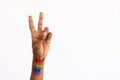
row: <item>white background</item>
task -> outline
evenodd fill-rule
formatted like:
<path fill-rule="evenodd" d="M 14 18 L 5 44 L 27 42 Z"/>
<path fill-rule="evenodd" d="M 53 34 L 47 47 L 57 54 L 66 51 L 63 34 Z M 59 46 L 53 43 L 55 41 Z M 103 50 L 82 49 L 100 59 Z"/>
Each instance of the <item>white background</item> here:
<path fill-rule="evenodd" d="M 44 26 L 48 26 L 51 32 L 53 32 L 53 36 L 50 50 L 48 55 L 46 59 L 45 65 L 44 80 L 120 80 L 120 0 L 0 0 L 0 80 L 29 80 L 31 72 L 32 57 L 31 36 L 28 24 L 28 16 L 31 15 L 33 16 L 35 27 L 37 30 L 37 24 L 38 20 L 39 12 L 44 11 Z"/>

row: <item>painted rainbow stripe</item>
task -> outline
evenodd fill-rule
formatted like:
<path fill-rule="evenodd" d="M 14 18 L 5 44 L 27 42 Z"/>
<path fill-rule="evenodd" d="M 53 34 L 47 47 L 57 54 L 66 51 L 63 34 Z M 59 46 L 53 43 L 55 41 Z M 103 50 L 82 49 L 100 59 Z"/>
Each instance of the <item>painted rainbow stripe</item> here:
<path fill-rule="evenodd" d="M 33 73 L 37 75 L 40 74 L 42 68 L 41 64 L 42 65 L 44 61 L 44 59 L 36 58 L 34 63 L 33 72 Z"/>

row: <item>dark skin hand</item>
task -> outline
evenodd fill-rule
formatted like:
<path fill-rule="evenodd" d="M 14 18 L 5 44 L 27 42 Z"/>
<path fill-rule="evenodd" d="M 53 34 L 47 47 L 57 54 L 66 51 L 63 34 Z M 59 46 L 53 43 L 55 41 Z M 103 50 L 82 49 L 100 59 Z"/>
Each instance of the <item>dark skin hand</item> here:
<path fill-rule="evenodd" d="M 41 12 L 39 16 L 38 26 L 38 30 L 35 30 L 33 22 L 32 16 L 29 16 L 29 27 L 31 32 L 32 44 L 33 57 L 32 70 L 30 80 L 43 80 L 44 68 L 44 61 L 48 53 L 49 49 L 52 36 L 52 35 L 51 31 L 50 33 L 48 27 L 45 27 L 42 31 L 43 19 L 43 12 Z M 39 74 L 36 74 L 37 73 Z"/>
<path fill-rule="evenodd" d="M 39 16 L 38 26 L 38 30 L 35 30 L 33 22 L 32 16 L 29 16 L 29 25 L 31 33 L 32 41 L 33 54 L 34 58 L 36 56 L 41 58 L 42 59 L 46 57 L 48 53 L 50 45 L 51 37 L 52 37 L 52 33 L 50 32 L 49 31 L 48 27 L 45 27 L 43 31 L 42 29 L 43 21 L 43 12 L 41 12 Z"/>

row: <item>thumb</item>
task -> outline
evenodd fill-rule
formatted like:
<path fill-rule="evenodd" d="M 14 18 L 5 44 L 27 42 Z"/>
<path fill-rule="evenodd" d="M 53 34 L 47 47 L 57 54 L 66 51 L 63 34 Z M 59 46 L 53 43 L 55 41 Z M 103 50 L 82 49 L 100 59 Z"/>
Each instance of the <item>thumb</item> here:
<path fill-rule="evenodd" d="M 39 41 L 41 41 L 45 40 L 47 36 L 47 32 L 42 32 L 39 39 L 41 40 Z"/>

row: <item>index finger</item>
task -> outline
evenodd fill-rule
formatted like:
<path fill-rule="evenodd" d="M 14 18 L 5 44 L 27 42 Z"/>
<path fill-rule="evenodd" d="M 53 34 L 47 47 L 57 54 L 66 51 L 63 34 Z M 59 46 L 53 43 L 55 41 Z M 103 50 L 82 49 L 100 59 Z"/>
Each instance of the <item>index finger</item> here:
<path fill-rule="evenodd" d="M 32 16 L 29 16 L 29 25 L 31 33 L 34 33 L 35 31 L 34 25 L 33 22 Z"/>

